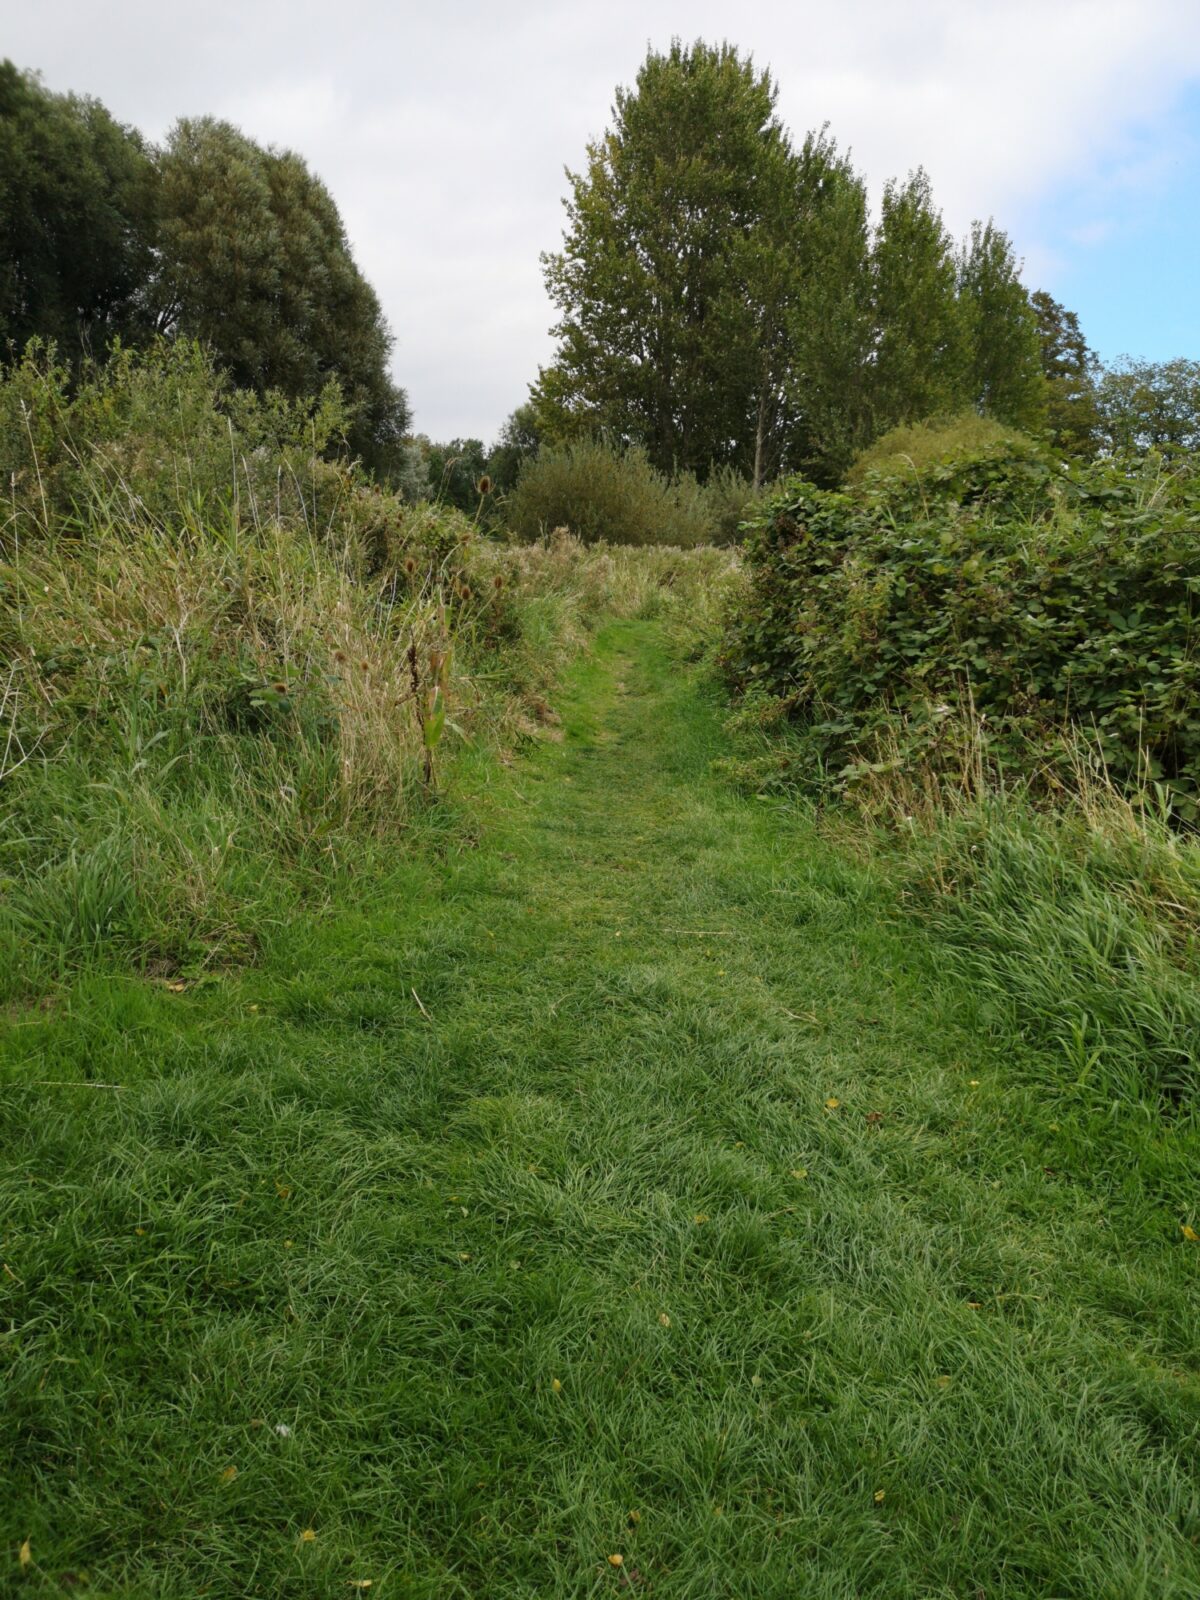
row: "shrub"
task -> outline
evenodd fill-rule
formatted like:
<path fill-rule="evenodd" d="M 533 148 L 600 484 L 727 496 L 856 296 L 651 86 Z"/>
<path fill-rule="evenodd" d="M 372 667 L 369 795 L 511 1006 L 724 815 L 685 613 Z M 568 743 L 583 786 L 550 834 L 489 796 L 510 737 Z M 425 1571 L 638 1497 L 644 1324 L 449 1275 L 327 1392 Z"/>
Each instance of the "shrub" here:
<path fill-rule="evenodd" d="M 987 761 L 1029 772 L 1063 765 L 1065 732 L 1082 728 L 1116 777 L 1158 781 L 1184 815 L 1194 816 L 1200 779 L 1200 640 L 1200 486 L 1189 472 L 1164 473 L 1153 463 L 1062 469 L 1024 449 L 941 462 L 914 479 L 873 478 L 864 488 L 835 495 L 794 481 L 756 516 L 746 552 L 748 585 L 726 632 L 721 656 L 734 683 L 784 698 L 804 736 L 810 772 L 846 782 L 878 766 L 942 760 L 948 745 L 959 755 L 959 711 L 977 712 Z"/>
<path fill-rule="evenodd" d="M 545 448 L 522 464 L 516 487 L 505 502 L 508 524 L 518 537 L 528 541 L 543 537 L 555 528 L 565 526 L 584 541 L 636 545 L 664 544 L 686 548 L 726 541 L 735 536 L 741 511 L 750 495 L 749 487 L 732 473 L 718 477 L 711 486 L 702 486 L 690 472 L 671 480 L 655 469 L 641 450 L 632 449 L 620 454 L 600 441 L 586 440 Z"/>
<path fill-rule="evenodd" d="M 857 455 L 847 474 L 847 484 L 861 484 L 874 472 L 890 478 L 921 478 L 929 469 L 948 463 L 1032 453 L 1038 448 L 1026 434 L 971 409 L 957 415 L 894 427 Z"/>

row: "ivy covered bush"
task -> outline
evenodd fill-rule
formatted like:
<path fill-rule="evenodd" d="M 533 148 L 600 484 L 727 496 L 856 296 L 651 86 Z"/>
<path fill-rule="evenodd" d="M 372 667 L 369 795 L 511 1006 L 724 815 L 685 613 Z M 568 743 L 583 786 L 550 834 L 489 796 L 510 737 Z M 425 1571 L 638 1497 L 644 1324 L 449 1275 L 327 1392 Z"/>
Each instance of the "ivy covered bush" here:
<path fill-rule="evenodd" d="M 967 714 L 989 763 L 1047 775 L 1066 759 L 1071 734 L 1081 732 L 1115 779 L 1156 782 L 1182 816 L 1196 818 L 1200 780 L 1200 480 L 1188 466 L 1167 471 L 1154 460 L 1064 468 L 1023 441 L 1003 455 L 991 450 L 897 476 L 868 472 L 862 484 L 835 494 L 794 479 L 753 518 L 745 554 L 747 581 L 723 637 L 722 665 L 753 706 L 772 706 L 799 731 L 802 766 L 813 779 L 846 783 L 883 767 L 945 760 Z"/>

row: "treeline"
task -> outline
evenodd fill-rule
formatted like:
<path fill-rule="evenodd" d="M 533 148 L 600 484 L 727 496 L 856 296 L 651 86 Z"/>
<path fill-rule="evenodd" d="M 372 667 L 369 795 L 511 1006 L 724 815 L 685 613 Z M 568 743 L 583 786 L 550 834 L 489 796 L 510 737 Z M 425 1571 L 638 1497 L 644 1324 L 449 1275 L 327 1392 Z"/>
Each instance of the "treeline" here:
<path fill-rule="evenodd" d="M 378 471 L 395 469 L 410 421 L 406 396 L 388 374 L 393 341 L 374 291 L 354 262 L 340 214 L 328 190 L 296 153 L 263 148 L 227 123 L 207 118 L 180 120 L 160 147 L 118 122 L 97 100 L 48 92 L 36 76 L 0 62 L 0 349 L 18 355 L 33 337 L 55 346 L 59 356 L 74 365 L 103 358 L 116 344 L 141 345 L 161 336 L 201 340 L 239 387 L 316 401 L 329 380 L 337 380 L 349 411 L 347 445 Z"/>
<path fill-rule="evenodd" d="M 122 346 L 197 339 L 238 389 L 319 408 L 331 383 L 345 424 L 328 448 L 349 452 L 408 501 L 438 500 L 521 537 L 565 523 L 612 540 L 691 543 L 730 538 L 750 500 L 766 485 L 796 471 L 822 486 L 838 485 L 866 449 L 895 427 L 976 413 L 1048 441 L 1064 458 L 1194 446 L 1200 441 L 1200 361 L 1126 362 L 1102 372 L 1074 315 L 1045 292 L 1027 293 L 1009 239 L 992 221 L 975 223 L 963 242 L 950 238 L 923 170 L 887 184 L 874 216 L 862 176 L 824 128 L 796 142 L 778 117 L 776 84 L 732 47 L 676 43 L 647 57 L 632 88 L 617 90 L 612 123 L 571 180 L 563 249 L 544 257 L 545 282 L 557 312 L 558 351 L 493 441 L 413 437 L 407 397 L 390 376 L 391 336 L 375 292 L 356 266 L 334 198 L 296 153 L 261 147 L 227 122 L 183 119 L 157 147 L 92 99 L 50 93 L 33 74 L 0 64 L 0 359 L 12 363 L 35 338 L 77 373 Z"/>
<path fill-rule="evenodd" d="M 674 42 L 666 53 L 649 53 L 632 90 L 618 90 L 611 128 L 588 148 L 584 169 L 571 174 L 564 247 L 543 257 L 547 287 L 559 313 L 557 353 L 533 389 L 542 433 L 557 438 L 592 432 L 643 449 L 662 471 L 734 468 L 757 484 L 795 470 L 822 484 L 838 483 L 857 454 L 894 426 L 973 410 L 1051 440 L 1068 454 L 1165 444 L 1189 446 L 1200 436 L 1200 362 L 1126 363 L 1102 375 L 1073 315 L 1046 293 L 1027 294 L 1009 238 L 991 221 L 975 223 L 962 243 L 950 238 L 923 170 L 886 184 L 877 220 L 872 218 L 863 177 L 824 128 L 796 144 L 776 114 L 776 84 L 733 48 Z"/>

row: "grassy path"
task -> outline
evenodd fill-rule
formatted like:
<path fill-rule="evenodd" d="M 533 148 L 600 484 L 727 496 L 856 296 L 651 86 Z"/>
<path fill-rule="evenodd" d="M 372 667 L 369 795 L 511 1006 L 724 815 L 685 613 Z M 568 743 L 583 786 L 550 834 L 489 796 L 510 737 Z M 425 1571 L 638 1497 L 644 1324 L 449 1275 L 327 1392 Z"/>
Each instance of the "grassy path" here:
<path fill-rule="evenodd" d="M 930 955 L 894 924 L 879 877 L 710 775 L 721 718 L 647 625 L 612 626 L 576 672 L 564 704 L 566 737 L 503 769 L 481 757 L 459 769 L 457 809 L 479 836 L 435 865 L 402 864 L 368 901 L 272 935 L 261 967 L 175 994 L 130 978 L 81 981 L 59 1009 L 13 1020 L 2 1040 L 4 1130 L 0 1298 L 2 1593 L 157 1597 L 340 1596 L 370 1578 L 372 1597 L 819 1597 L 1194 1600 L 1200 1589 L 1194 1263 L 1153 1229 L 1140 1187 L 1106 1171 L 1099 1147 L 1050 1121 L 1017 1073 L 973 1050 L 960 1001 L 940 988 Z"/>

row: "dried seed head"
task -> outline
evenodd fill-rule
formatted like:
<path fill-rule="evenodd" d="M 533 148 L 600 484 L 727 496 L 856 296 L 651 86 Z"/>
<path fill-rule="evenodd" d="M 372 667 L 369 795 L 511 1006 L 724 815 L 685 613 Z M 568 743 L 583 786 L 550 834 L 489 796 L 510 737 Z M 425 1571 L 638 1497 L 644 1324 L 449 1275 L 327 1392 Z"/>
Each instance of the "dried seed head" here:
<path fill-rule="evenodd" d="M 334 652 L 334 660 L 339 663 L 345 663 L 347 659 L 346 653 L 342 650 L 339 649 Z"/>
<path fill-rule="evenodd" d="M 359 665 L 360 669 L 364 672 L 368 672 L 370 669 L 368 660 L 360 660 Z"/>
<path fill-rule="evenodd" d="M 504 586 L 504 576 L 498 573 L 493 578 L 492 583 L 493 589 L 498 592 L 502 590 Z"/>
<path fill-rule="evenodd" d="M 466 601 L 470 599 L 472 592 L 470 587 L 466 582 L 462 582 L 458 587 L 458 595 L 461 600 Z"/>
<path fill-rule="evenodd" d="M 288 686 L 286 682 L 280 681 L 276 681 L 272 686 L 273 691 L 277 694 L 282 696 L 288 694 Z"/>
<path fill-rule="evenodd" d="M 492 481 L 488 473 L 481 476 L 477 486 L 477 491 L 482 496 L 488 495 L 492 489 Z"/>
<path fill-rule="evenodd" d="M 417 572 L 417 563 L 411 555 L 404 560 L 404 570 L 407 575 L 411 577 Z"/>

